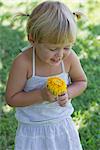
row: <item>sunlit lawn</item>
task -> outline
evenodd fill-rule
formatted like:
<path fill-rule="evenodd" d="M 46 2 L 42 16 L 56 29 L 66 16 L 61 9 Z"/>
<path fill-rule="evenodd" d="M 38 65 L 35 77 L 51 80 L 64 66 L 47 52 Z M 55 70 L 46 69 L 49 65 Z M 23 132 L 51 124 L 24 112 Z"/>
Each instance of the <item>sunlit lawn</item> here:
<path fill-rule="evenodd" d="M 84 148 L 84 150 L 99 150 L 100 147 L 99 142 L 99 112 L 100 90 L 100 78 L 99 80 L 100 72 L 100 58 L 99 60 L 100 52 L 99 48 L 100 36 L 100 26 L 98 22 L 100 19 L 98 13 L 99 15 L 99 1 L 95 0 L 91 2 L 92 1 L 87 0 L 87 2 L 80 5 L 78 3 L 73 7 L 81 7 L 81 9 L 86 11 L 87 13 L 87 18 L 82 20 L 78 22 L 78 36 L 77 41 L 73 48 L 75 50 L 79 57 L 86 73 L 87 74 L 88 82 L 88 86 L 86 91 L 80 97 L 76 98 L 73 100 L 73 104 L 75 108 L 75 111 L 73 115 L 73 118 L 79 130 L 81 141 Z M 26 8 L 26 3 L 19 1 L 15 3 L 14 3 L 10 1 L 9 5 L 7 4 L 5 0 L 4 1 L 2 0 L 0 3 L 1 12 L 0 25 L 0 149 L 3 150 L 12 150 L 14 146 L 14 141 L 17 124 L 17 122 L 15 119 L 15 115 L 14 117 L 15 110 L 7 105 L 6 106 L 5 99 L 5 88 L 9 70 L 13 60 L 15 56 L 19 53 L 21 48 L 22 48 L 28 44 L 27 41 L 25 29 L 25 22 L 26 18 L 21 19 L 19 18 L 12 23 L 11 22 L 11 18 L 13 14 L 18 10 L 16 9 L 23 11 L 30 11 L 32 7 L 32 2 L 27 2 L 27 6 Z M 72 5 L 68 0 L 68 2 L 71 7 Z M 35 2 L 34 6 L 37 3 Z"/>

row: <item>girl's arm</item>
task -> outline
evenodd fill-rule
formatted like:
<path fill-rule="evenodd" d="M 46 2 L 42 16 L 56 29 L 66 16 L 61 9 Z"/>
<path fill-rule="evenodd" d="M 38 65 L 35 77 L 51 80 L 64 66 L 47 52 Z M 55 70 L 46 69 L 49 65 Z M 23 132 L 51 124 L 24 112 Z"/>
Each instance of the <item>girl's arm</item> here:
<path fill-rule="evenodd" d="M 69 74 L 71 78 L 72 83 L 68 88 L 68 95 L 69 99 L 71 99 L 77 96 L 78 96 L 86 89 L 87 85 L 87 79 L 85 74 L 83 70 L 79 60 L 78 57 L 73 50 L 72 50 L 70 55 L 68 59 L 69 59 L 71 63 L 70 67 Z"/>
<path fill-rule="evenodd" d="M 15 60 L 13 64 L 10 72 L 8 81 L 6 89 L 6 100 L 7 104 L 13 107 L 27 106 L 37 103 L 43 102 L 43 97 L 42 99 L 41 91 L 39 90 L 35 90 L 28 92 L 24 92 L 23 90 L 27 79 L 28 69 L 27 70 L 28 66 L 27 59 L 25 55 L 22 54 L 18 56 Z"/>

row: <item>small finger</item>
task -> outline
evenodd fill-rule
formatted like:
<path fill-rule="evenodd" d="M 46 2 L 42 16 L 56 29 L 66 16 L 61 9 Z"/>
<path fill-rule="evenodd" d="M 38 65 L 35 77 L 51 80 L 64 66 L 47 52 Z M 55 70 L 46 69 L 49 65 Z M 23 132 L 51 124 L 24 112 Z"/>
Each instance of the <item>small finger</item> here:
<path fill-rule="evenodd" d="M 63 107 L 66 106 L 66 103 L 62 104 L 58 104 Z"/>
<path fill-rule="evenodd" d="M 60 99 L 57 101 L 61 101 L 62 102 L 67 100 L 64 99 Z"/>
<path fill-rule="evenodd" d="M 68 102 L 64 100 L 65 101 L 60 101 L 58 102 L 60 105 L 64 105 Z"/>

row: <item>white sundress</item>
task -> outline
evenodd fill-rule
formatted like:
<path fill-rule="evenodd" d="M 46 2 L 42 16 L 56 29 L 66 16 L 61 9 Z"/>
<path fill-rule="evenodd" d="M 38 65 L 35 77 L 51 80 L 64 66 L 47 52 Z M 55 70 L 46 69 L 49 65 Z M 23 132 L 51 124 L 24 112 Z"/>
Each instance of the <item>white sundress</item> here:
<path fill-rule="evenodd" d="M 18 128 L 16 132 L 15 145 L 15 150 L 82 150 L 82 147 L 80 141 L 78 132 L 72 119 L 71 116 L 74 110 L 71 101 L 64 107 L 59 106 L 58 102 L 49 103 L 46 101 L 40 104 L 35 104 L 30 106 L 22 107 L 17 107 L 15 116 L 18 121 Z M 41 88 L 43 87 L 48 78 L 48 77 L 35 76 L 35 51 L 33 48 L 33 74 L 31 78 L 27 80 L 24 90 L 25 91 L 27 92 L 34 89 Z M 62 67 L 62 73 L 55 75 L 62 78 L 66 81 L 66 84 L 69 84 L 68 75 L 65 71 L 63 62 L 61 63 Z"/>

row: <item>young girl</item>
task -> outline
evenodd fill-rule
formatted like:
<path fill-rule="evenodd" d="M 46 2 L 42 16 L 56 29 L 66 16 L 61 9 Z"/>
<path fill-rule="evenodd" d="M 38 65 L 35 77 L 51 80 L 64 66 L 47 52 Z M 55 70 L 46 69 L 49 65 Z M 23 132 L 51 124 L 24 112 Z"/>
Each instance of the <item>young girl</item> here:
<path fill-rule="evenodd" d="M 25 49 L 22 53 L 17 56 L 13 63 L 8 80 L 6 94 L 6 98 L 7 104 L 13 107 L 16 107 L 16 117 L 18 121 L 18 127 L 16 135 L 15 146 L 15 150 L 82 150 L 78 133 L 74 124 L 72 120 L 71 115 L 74 111 L 73 107 L 71 103 L 71 99 L 81 94 L 85 89 L 87 85 L 86 77 L 78 58 L 74 51 L 71 48 L 76 38 L 76 25 L 73 13 L 62 3 L 57 1 L 45 1 L 36 7 L 32 12 L 28 19 L 27 26 L 28 40 L 30 41 L 31 45 Z M 49 77 L 55 77 L 55 76 L 59 77 L 65 80 L 68 87 L 68 91 L 58 97 L 54 96 L 50 93 L 45 85 Z M 69 75 L 71 80 L 71 84 L 69 84 Z"/>

